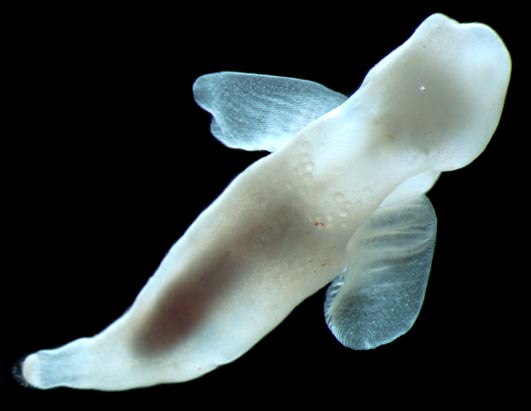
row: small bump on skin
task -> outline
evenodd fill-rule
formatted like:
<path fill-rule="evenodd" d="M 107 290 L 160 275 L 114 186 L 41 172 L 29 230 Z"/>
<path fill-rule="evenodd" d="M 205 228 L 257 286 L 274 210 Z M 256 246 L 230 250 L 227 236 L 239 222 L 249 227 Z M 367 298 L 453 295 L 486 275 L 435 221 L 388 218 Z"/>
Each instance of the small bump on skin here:
<path fill-rule="evenodd" d="M 320 229 L 325 228 L 326 224 L 323 218 L 319 216 L 313 219 L 313 226 Z"/>
<path fill-rule="evenodd" d="M 311 162 L 306 162 L 304 165 L 304 170 L 307 172 L 311 173 L 314 169 L 314 164 Z"/>
<path fill-rule="evenodd" d="M 298 145 L 296 149 L 299 154 L 301 154 L 303 160 L 305 159 L 309 159 L 308 153 L 310 152 L 311 148 L 311 144 L 309 141 L 305 140 L 303 141 L 302 141 L 300 145 Z"/>
<path fill-rule="evenodd" d="M 345 200 L 345 195 L 343 193 L 339 192 L 337 192 L 334 196 L 335 201 L 338 203 L 343 203 Z"/>

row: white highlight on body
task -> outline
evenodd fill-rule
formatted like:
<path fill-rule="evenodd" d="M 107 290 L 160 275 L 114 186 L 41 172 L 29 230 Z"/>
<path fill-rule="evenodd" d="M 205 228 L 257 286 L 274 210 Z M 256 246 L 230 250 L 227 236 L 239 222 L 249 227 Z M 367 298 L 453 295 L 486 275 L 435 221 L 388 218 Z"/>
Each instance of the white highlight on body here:
<path fill-rule="evenodd" d="M 460 24 L 438 13 L 426 19 L 409 39 L 370 70 L 359 90 L 349 98 L 310 81 L 251 74 L 224 72 L 201 76 L 193 85 L 197 103 L 213 115 L 211 131 L 226 146 L 251 150 L 273 151 L 240 174 L 173 246 L 127 312 L 95 337 L 78 339 L 56 349 L 39 351 L 26 357 L 21 366 L 22 377 L 33 387 L 44 389 L 61 386 L 103 390 L 122 390 L 164 383 L 182 382 L 197 378 L 241 356 L 284 319 L 297 304 L 331 282 L 325 302 L 325 318 L 332 333 L 343 344 L 354 349 L 371 349 L 403 335 L 413 324 L 421 308 L 428 279 L 436 235 L 436 217 L 426 194 L 442 172 L 465 167 L 484 150 L 499 122 L 512 66 L 507 50 L 496 33 L 483 24 Z"/>

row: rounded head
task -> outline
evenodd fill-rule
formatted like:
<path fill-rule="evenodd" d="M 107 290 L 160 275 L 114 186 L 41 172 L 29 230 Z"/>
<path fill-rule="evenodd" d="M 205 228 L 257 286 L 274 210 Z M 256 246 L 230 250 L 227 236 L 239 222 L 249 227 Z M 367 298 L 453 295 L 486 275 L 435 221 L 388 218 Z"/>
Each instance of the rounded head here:
<path fill-rule="evenodd" d="M 499 36 L 487 26 L 477 23 L 461 24 L 441 14 L 435 14 L 426 19 L 409 39 L 375 66 L 367 75 L 358 93 L 362 98 L 358 101 L 369 113 L 378 144 L 385 144 L 386 149 L 408 161 L 420 161 L 426 170 L 447 171 L 463 167 L 471 162 L 483 151 L 494 132 L 500 117 L 508 85 L 511 68 L 510 56 Z"/>

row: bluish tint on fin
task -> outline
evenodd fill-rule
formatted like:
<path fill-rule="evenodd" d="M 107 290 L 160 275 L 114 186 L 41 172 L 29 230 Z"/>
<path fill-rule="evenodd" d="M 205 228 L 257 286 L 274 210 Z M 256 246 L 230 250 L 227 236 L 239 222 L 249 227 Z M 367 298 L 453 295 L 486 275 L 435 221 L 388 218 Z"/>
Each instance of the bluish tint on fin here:
<path fill-rule="evenodd" d="M 344 272 L 338 276 L 328 288 L 325 303 L 325 317 L 330 330 L 342 344 L 353 349 L 371 349 L 390 342 L 408 331 L 416 320 L 423 302 L 433 255 L 436 233 L 436 217 L 430 201 L 423 195 L 412 200 L 379 208 L 371 218 L 358 230 L 349 243 L 349 257 L 348 264 Z"/>
<path fill-rule="evenodd" d="M 343 103 L 347 97 L 312 81 L 283 77 L 233 72 L 221 72 L 200 76 L 193 85 L 194 98 L 201 107 L 212 114 L 211 133 L 228 147 L 249 150 L 261 150 L 274 151 L 280 148 L 294 135 L 312 121 Z"/>

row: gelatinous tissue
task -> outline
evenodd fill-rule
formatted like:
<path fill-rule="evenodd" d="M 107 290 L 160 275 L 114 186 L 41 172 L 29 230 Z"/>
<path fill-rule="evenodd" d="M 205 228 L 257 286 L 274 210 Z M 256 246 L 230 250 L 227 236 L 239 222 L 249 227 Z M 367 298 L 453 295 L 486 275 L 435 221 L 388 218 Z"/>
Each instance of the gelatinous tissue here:
<path fill-rule="evenodd" d="M 359 89 L 349 98 L 311 81 L 226 71 L 199 77 L 192 88 L 198 104 L 213 115 L 211 131 L 226 146 L 248 150 L 266 150 L 272 152 L 243 171 L 174 244 L 127 312 L 95 337 L 77 339 L 57 349 L 39 351 L 26 357 L 19 367 L 22 379 L 32 386 L 43 389 L 61 386 L 105 390 L 119 390 L 194 379 L 241 356 L 277 325 L 303 300 L 331 282 L 325 300 L 325 319 L 336 339 L 349 348 L 365 350 L 390 342 L 409 330 L 421 309 L 430 269 L 436 233 L 436 216 L 426 194 L 441 173 L 465 167 L 484 150 L 499 121 L 510 76 L 511 58 L 498 34 L 482 23 L 461 24 L 438 13 L 427 18 L 408 40 L 370 70 Z"/>

